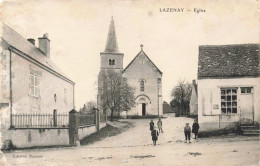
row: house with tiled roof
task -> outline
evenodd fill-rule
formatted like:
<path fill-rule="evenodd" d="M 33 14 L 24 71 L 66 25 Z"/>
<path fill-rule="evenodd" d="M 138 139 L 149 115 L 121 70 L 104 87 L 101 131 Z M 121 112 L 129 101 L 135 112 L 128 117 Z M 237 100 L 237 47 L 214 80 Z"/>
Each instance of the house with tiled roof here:
<path fill-rule="evenodd" d="M 113 17 L 112 16 L 108 33 L 105 51 L 100 53 L 101 61 L 100 73 L 107 70 L 112 70 L 117 71 L 122 73 L 123 77 L 127 79 L 128 84 L 135 89 L 135 106 L 130 109 L 126 114 L 125 110 L 121 116 L 159 116 L 163 116 L 162 91 L 162 73 L 156 65 L 152 61 L 144 51 L 143 49 L 143 45 L 141 45 L 141 49 L 138 53 L 128 65 L 123 69 L 123 62 L 124 54 L 120 52 L 118 47 Z M 101 85 L 100 80 L 99 81 L 99 85 Z"/>
<path fill-rule="evenodd" d="M 259 44 L 237 44 L 235 45 L 207 45 L 199 47 L 198 78 L 198 119 L 202 130 L 209 130 L 233 127 L 240 125 L 247 125 L 259 123 L 260 119 L 260 82 L 259 49 Z"/>
<path fill-rule="evenodd" d="M 171 106 L 170 107 L 170 103 L 169 105 L 165 100 L 163 103 L 163 114 L 174 114 L 175 112 Z"/>
<path fill-rule="evenodd" d="M 1 112 L 6 112 L 6 116 L 2 119 L 6 129 L 13 127 L 18 127 L 17 124 L 21 125 L 31 123 L 36 123 L 29 120 L 33 118 L 24 118 L 24 121 L 19 118 L 20 120 L 15 119 L 13 115 L 18 115 L 15 117 L 25 117 L 29 115 L 41 115 L 45 114 L 46 115 L 45 124 L 43 125 L 53 125 L 55 117 L 48 119 L 46 114 L 58 114 L 68 113 L 72 109 L 74 108 L 74 87 L 75 83 L 69 78 L 55 65 L 51 59 L 50 50 L 50 40 L 47 33 L 38 38 L 38 48 L 35 44 L 35 39 L 26 39 L 10 27 L 4 23 L 2 25 L 2 39 L 1 44 L 2 50 L 0 67 L 1 65 L 1 80 L 0 106 Z M 40 122 L 36 124 L 40 127 Z"/>
<path fill-rule="evenodd" d="M 190 100 L 189 106 L 190 108 L 190 116 L 197 116 L 198 114 L 198 100 L 197 87 L 196 80 L 193 80 L 192 83 L 192 90 Z"/>

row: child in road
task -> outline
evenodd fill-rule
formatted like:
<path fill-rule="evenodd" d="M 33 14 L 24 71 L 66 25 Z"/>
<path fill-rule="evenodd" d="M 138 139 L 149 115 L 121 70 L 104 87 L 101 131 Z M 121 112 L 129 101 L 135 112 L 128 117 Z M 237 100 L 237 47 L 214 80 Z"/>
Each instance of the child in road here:
<path fill-rule="evenodd" d="M 153 142 L 153 145 L 156 146 L 156 142 L 158 139 L 159 134 L 157 129 L 156 126 L 154 126 L 152 131 L 151 134 Z"/>
<path fill-rule="evenodd" d="M 158 129 L 159 129 L 159 133 L 162 132 L 163 134 L 162 126 L 162 122 L 160 117 L 159 120 L 157 123 Z"/>
<path fill-rule="evenodd" d="M 199 124 L 198 124 L 197 120 L 194 120 L 194 122 L 192 126 L 192 133 L 194 133 L 195 137 L 196 140 L 197 138 L 199 128 Z"/>
<path fill-rule="evenodd" d="M 184 128 L 185 139 L 185 143 L 187 143 L 187 138 L 189 141 L 189 143 L 191 143 L 190 140 L 191 129 L 188 122 L 187 124 L 186 122 L 186 126 Z"/>
<path fill-rule="evenodd" d="M 154 124 L 153 120 L 151 120 L 150 125 L 150 131 L 152 132 L 154 128 Z"/>

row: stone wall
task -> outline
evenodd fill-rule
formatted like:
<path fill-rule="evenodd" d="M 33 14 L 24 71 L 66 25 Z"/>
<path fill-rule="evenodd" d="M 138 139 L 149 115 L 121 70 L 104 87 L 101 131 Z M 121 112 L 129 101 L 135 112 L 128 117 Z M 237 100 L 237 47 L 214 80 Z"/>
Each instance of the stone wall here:
<path fill-rule="evenodd" d="M 162 94 L 162 83 L 158 83 L 158 78 L 162 79 L 162 75 L 157 70 L 151 62 L 144 54 L 142 51 L 134 60 L 129 66 L 130 67 L 126 68 L 123 74 L 124 77 L 127 78 L 129 85 L 135 88 L 136 106 L 134 107 L 129 111 L 128 110 L 128 115 L 142 115 L 142 104 L 140 103 L 146 103 L 146 111 L 147 115 L 158 115 L 158 109 L 161 116 L 163 114 L 162 109 L 163 111 L 162 101 L 162 97 L 160 96 L 158 99 L 158 95 L 163 95 Z M 140 81 L 144 79 L 144 91 L 140 91 Z"/>
<path fill-rule="evenodd" d="M 101 69 L 123 69 L 123 60 L 124 54 L 114 53 L 102 53 L 100 54 L 101 58 Z M 115 65 L 109 65 L 109 59 L 114 59 L 115 61 Z"/>
<path fill-rule="evenodd" d="M 51 146 L 62 146 L 69 145 L 69 137 L 68 128 L 55 128 L 47 129 L 41 128 L 43 129 L 26 129 L 6 130 L 2 130 L 1 132 L 2 136 L 2 140 L 3 142 L 6 140 L 11 140 L 13 144 L 16 148 L 22 148 L 37 147 L 44 146 L 42 147 Z"/>
<path fill-rule="evenodd" d="M 98 128 L 94 125 L 90 126 L 79 127 L 78 130 L 79 139 L 80 141 L 86 137 L 94 133 L 98 132 L 97 129 Z M 106 123 L 100 123 L 99 125 L 99 129 L 101 129 L 105 127 L 106 125 Z"/>

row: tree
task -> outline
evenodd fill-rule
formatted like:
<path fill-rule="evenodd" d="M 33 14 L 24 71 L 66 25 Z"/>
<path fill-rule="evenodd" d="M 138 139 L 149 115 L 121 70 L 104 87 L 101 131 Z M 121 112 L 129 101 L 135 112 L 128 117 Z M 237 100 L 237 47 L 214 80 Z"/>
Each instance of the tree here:
<path fill-rule="evenodd" d="M 113 118 L 114 112 L 127 111 L 131 109 L 134 106 L 135 102 L 134 93 L 134 89 L 130 86 L 128 84 L 126 78 L 122 77 L 122 74 L 113 70 L 108 70 L 100 72 L 99 77 L 99 86 L 98 90 L 100 101 L 99 106 L 103 109 L 109 109 L 111 112 L 110 116 L 111 120 L 113 122 Z"/>
<path fill-rule="evenodd" d="M 189 103 L 191 95 L 192 89 L 192 85 L 184 80 L 182 80 L 180 79 L 177 85 L 178 86 L 175 86 L 171 92 L 171 97 L 172 95 L 173 99 L 171 102 L 171 106 L 176 110 L 182 115 L 187 115 L 189 112 Z"/>
<path fill-rule="evenodd" d="M 97 103 L 94 101 L 90 101 L 86 102 L 83 106 L 83 108 L 81 108 L 79 112 L 82 113 L 92 113 L 93 108 L 96 108 L 97 107 Z"/>

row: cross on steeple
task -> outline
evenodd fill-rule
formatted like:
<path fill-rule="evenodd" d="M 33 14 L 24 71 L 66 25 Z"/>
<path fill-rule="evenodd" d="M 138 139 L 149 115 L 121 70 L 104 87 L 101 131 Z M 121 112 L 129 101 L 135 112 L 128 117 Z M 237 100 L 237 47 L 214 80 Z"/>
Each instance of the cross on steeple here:
<path fill-rule="evenodd" d="M 140 45 L 141 49 L 142 51 L 143 49 L 143 44 Z"/>

